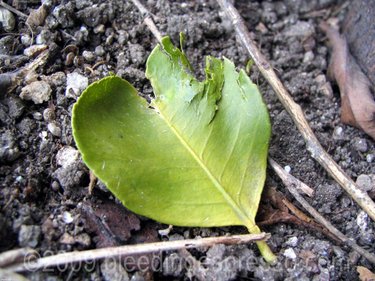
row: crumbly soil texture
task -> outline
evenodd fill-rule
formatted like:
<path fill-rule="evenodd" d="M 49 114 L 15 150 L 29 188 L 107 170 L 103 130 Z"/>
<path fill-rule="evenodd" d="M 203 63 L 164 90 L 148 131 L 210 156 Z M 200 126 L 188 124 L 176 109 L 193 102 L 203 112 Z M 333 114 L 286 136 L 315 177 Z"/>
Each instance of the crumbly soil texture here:
<path fill-rule="evenodd" d="M 26 48 L 35 45 L 48 45 L 49 58 L 46 63 L 26 76 L 7 92 L 0 92 L 0 252 L 23 247 L 35 248 L 41 256 L 65 252 L 128 244 L 246 233 L 242 227 L 198 228 L 169 227 L 131 213 L 121 206 L 101 182 L 97 182 L 91 194 L 87 191 L 90 180 L 89 172 L 80 158 L 72 136 L 71 121 L 72 106 L 87 84 L 113 73 L 131 82 L 146 99 L 152 99 L 152 90 L 144 74 L 146 58 L 157 42 L 143 22 L 143 16 L 130 1 L 75 0 L 69 1 L 43 0 L 47 18 L 38 26 L 26 25 L 24 17 L 13 14 L 4 20 L 0 40 L 0 73 L 18 71 L 36 58 L 38 51 Z M 375 146 L 373 141 L 361 131 L 340 122 L 340 99 L 338 88 L 326 75 L 330 54 L 324 35 L 317 26 L 321 20 L 331 18 L 340 23 L 344 19 L 347 7 L 345 1 L 321 0 L 246 1 L 238 0 L 235 4 L 263 54 L 268 58 L 295 101 L 301 106 L 312 128 L 323 146 L 352 179 L 368 192 L 373 192 L 375 180 Z M 350 248 L 339 244 L 319 232 L 303 226 L 283 222 L 261 227 L 272 235 L 268 243 L 279 258 L 274 266 L 264 262 L 255 245 L 225 246 L 221 245 L 193 250 L 161 253 L 141 259 L 131 256 L 131 263 L 124 264 L 124 260 L 107 260 L 86 264 L 74 264 L 22 273 L 31 280 L 358 280 L 356 269 L 359 265 L 374 269 L 370 263 Z M 272 123 L 270 156 L 316 191 L 308 201 L 340 230 L 370 252 L 374 252 L 374 223 L 307 152 L 304 141 L 287 113 L 257 68 L 253 66 L 249 75 L 258 85 L 268 107 Z M 233 28 L 215 1 L 181 1 L 149 0 L 142 2 L 149 10 L 162 35 L 169 35 L 177 45 L 180 31 L 186 34 L 185 50 L 199 78 L 203 77 L 205 55 L 230 58 L 240 69 L 246 67 L 250 58 L 236 38 Z M 289 194 L 276 175 L 269 169 L 265 189 L 275 187 L 298 207 L 302 208 Z M 26 15 L 41 6 L 40 0 L 28 1 L 5 1 Z"/>

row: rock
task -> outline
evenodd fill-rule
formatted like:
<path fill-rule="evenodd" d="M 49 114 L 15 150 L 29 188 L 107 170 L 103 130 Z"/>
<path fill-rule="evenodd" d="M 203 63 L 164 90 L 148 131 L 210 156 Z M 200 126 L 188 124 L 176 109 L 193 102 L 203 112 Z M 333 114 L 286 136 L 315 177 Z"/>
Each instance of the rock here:
<path fill-rule="evenodd" d="M 304 54 L 303 63 L 309 63 L 313 61 L 315 57 L 313 52 L 311 51 L 309 51 Z"/>
<path fill-rule="evenodd" d="M 142 45 L 138 44 L 133 44 L 129 43 L 128 45 L 128 49 L 131 59 L 131 60 L 136 67 L 137 65 L 137 67 L 145 63 L 146 57 L 145 51 Z"/>
<path fill-rule="evenodd" d="M 0 39 L 0 54 L 4 55 L 8 55 L 12 54 L 12 47 L 14 43 L 14 39 L 13 36 L 7 35 L 9 36 L 5 36 Z"/>
<path fill-rule="evenodd" d="M 15 119 L 21 116 L 24 111 L 25 107 L 25 106 L 21 99 L 16 96 L 9 95 L 7 99 L 6 98 L 6 103 L 8 107 L 8 114 L 10 117 Z"/>
<path fill-rule="evenodd" d="M 76 242 L 75 241 L 74 237 L 67 233 L 65 233 L 60 237 L 59 242 L 63 244 L 72 245 Z"/>
<path fill-rule="evenodd" d="M 34 248 L 36 247 L 38 243 L 40 238 L 41 230 L 40 226 L 36 225 L 21 225 L 21 227 L 18 236 L 18 241 L 20 246 L 23 247 L 29 247 Z"/>
<path fill-rule="evenodd" d="M 223 258 L 225 251 L 225 245 L 221 244 L 218 244 L 213 246 L 207 251 L 206 255 L 208 260 L 216 260 L 214 261 L 220 260 Z M 210 262 L 208 261 L 207 261 L 208 263 Z"/>
<path fill-rule="evenodd" d="M 368 228 L 369 219 L 367 213 L 363 211 L 360 211 L 358 214 L 357 219 L 356 217 L 356 222 L 361 231 L 361 232 L 365 233 Z"/>
<path fill-rule="evenodd" d="M 17 142 L 15 137 L 13 133 L 9 130 L 6 131 L 0 135 L 0 162 L 11 162 L 17 159 L 20 155 L 21 154 L 17 145 Z"/>
<path fill-rule="evenodd" d="M 0 24 L 2 29 L 6 32 L 11 32 L 15 27 L 16 22 L 13 14 L 8 10 L 4 8 L 0 7 Z"/>
<path fill-rule="evenodd" d="M 354 148 L 358 151 L 364 153 L 368 151 L 368 146 L 366 140 L 361 138 L 355 138 L 354 141 Z"/>
<path fill-rule="evenodd" d="M 130 281 L 145 281 L 145 279 L 139 272 L 135 272 L 135 274 L 131 277 Z"/>
<path fill-rule="evenodd" d="M 88 78 L 76 72 L 72 72 L 74 73 L 69 73 L 67 76 L 67 83 L 65 95 L 66 97 L 75 99 L 80 96 L 81 92 L 87 88 L 88 84 Z"/>
<path fill-rule="evenodd" d="M 374 190 L 374 185 L 370 176 L 368 175 L 362 174 L 360 175 L 359 175 L 356 181 L 356 183 L 358 186 L 358 187 L 367 192 L 372 190 L 373 188 Z"/>
<path fill-rule="evenodd" d="M 47 127 L 48 129 L 51 133 L 53 135 L 57 137 L 60 137 L 61 135 L 61 129 L 57 124 L 56 122 L 52 122 L 48 123 Z"/>
<path fill-rule="evenodd" d="M 84 168 L 79 159 L 79 152 L 71 146 L 66 146 L 59 150 L 56 156 L 56 160 L 57 164 L 61 167 L 56 170 L 53 175 L 59 182 L 61 186 L 65 189 L 79 184 L 85 172 Z"/>
<path fill-rule="evenodd" d="M 373 154 L 369 154 L 367 155 L 366 156 L 366 161 L 369 163 L 373 162 L 375 155 Z"/>
<path fill-rule="evenodd" d="M 105 55 L 105 51 L 103 47 L 103 46 L 100 45 L 96 47 L 95 50 L 95 54 L 98 56 L 103 56 Z"/>
<path fill-rule="evenodd" d="M 36 104 L 40 104 L 50 99 L 52 90 L 48 83 L 47 83 L 43 81 L 36 81 L 22 88 L 20 96 L 21 99 L 27 100 L 31 100 Z"/>
<path fill-rule="evenodd" d="M 106 258 L 101 264 L 100 269 L 104 280 L 107 281 L 117 280 L 120 281 L 129 281 L 129 277 L 127 272 L 121 264 L 116 260 L 112 258 Z"/>
<path fill-rule="evenodd" d="M 294 260 L 297 258 L 295 251 L 291 248 L 287 248 L 284 252 L 283 255 L 287 258 Z"/>
<path fill-rule="evenodd" d="M 23 54 L 29 57 L 34 57 L 38 55 L 43 51 L 47 49 L 49 47 L 46 45 L 43 44 L 39 45 L 33 45 L 25 49 L 24 50 Z"/>
<path fill-rule="evenodd" d="M 55 115 L 55 111 L 51 108 L 47 107 L 49 108 L 46 108 L 43 112 L 43 117 L 45 121 L 49 122 L 55 120 L 56 116 Z"/>
<path fill-rule="evenodd" d="M 62 27 L 63 28 L 72 27 L 75 25 L 74 16 L 74 5 L 72 1 L 68 2 L 57 6 L 53 9 L 52 14 L 56 20 Z M 47 19 L 48 21 L 48 16 Z"/>
<path fill-rule="evenodd" d="M 79 151 L 74 148 L 70 146 L 66 146 L 61 149 L 58 152 L 56 156 L 56 161 L 58 165 L 63 167 L 64 168 L 68 168 L 73 165 L 78 161 L 79 161 Z"/>
<path fill-rule="evenodd" d="M 337 140 L 341 140 L 344 139 L 344 131 L 342 127 L 340 126 L 338 126 L 334 128 L 333 137 L 333 138 Z"/>
<path fill-rule="evenodd" d="M 39 45 L 46 44 L 47 44 L 52 40 L 54 41 L 53 35 L 50 30 L 44 29 L 38 34 L 35 40 L 35 43 Z"/>
<path fill-rule="evenodd" d="M 74 220 L 74 219 L 71 213 L 67 211 L 64 211 L 62 215 L 62 220 L 63 218 L 64 223 L 69 224 L 73 222 Z"/>
<path fill-rule="evenodd" d="M 294 37 L 307 38 L 315 33 L 315 29 L 313 25 L 311 23 L 304 21 L 297 21 L 296 24 L 293 25 L 286 29 L 286 30 L 284 33 L 285 36 L 290 37 Z"/>
<path fill-rule="evenodd" d="M 284 168 L 284 171 L 289 174 L 291 171 L 291 167 L 288 165 L 287 164 Z"/>
<path fill-rule="evenodd" d="M 298 238 L 296 236 L 292 236 L 294 237 L 290 237 L 286 242 L 286 246 L 287 245 L 291 247 L 296 247 L 298 243 Z"/>
<path fill-rule="evenodd" d="M 85 51 L 87 50 L 83 51 L 82 55 L 84 59 L 88 62 L 94 62 L 96 58 L 96 57 L 93 52 L 89 51 Z"/>
<path fill-rule="evenodd" d="M 86 233 L 82 233 L 78 235 L 75 238 L 75 242 L 85 247 L 89 247 L 91 243 L 91 239 L 89 235 Z"/>
<path fill-rule="evenodd" d="M 48 76 L 42 76 L 42 80 L 46 81 L 48 83 L 54 87 L 56 87 L 63 86 L 66 82 L 67 78 L 64 72 L 56 72 Z"/>
<path fill-rule="evenodd" d="M 173 253 L 167 256 L 166 256 L 163 262 L 163 274 L 167 276 L 171 276 L 178 277 L 181 273 L 183 269 L 183 258 L 178 255 L 179 254 Z"/>

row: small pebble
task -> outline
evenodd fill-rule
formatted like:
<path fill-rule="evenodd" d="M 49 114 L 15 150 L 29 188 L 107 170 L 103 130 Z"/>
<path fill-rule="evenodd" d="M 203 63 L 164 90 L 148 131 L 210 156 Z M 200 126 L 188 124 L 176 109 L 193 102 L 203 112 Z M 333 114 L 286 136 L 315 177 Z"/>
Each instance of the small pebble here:
<path fill-rule="evenodd" d="M 67 233 L 65 233 L 60 237 L 59 242 L 62 244 L 73 245 L 75 242 L 74 237 Z"/>
<path fill-rule="evenodd" d="M 288 165 L 287 164 L 284 168 L 285 172 L 287 172 L 289 174 L 291 171 L 291 167 Z"/>
<path fill-rule="evenodd" d="M 95 54 L 98 56 L 104 56 L 105 52 L 105 51 L 103 47 L 99 45 L 99 47 L 98 45 L 95 49 Z"/>
<path fill-rule="evenodd" d="M 366 160 L 368 163 L 372 163 L 374 159 L 374 154 L 369 154 L 366 156 Z"/>
<path fill-rule="evenodd" d="M 366 232 L 366 229 L 367 231 L 369 221 L 368 220 L 368 216 L 365 211 L 360 211 L 356 219 L 356 222 L 361 231 L 362 232 Z"/>
<path fill-rule="evenodd" d="M 59 190 L 60 186 L 58 182 L 57 181 L 53 181 L 51 185 L 52 190 L 56 192 Z"/>
<path fill-rule="evenodd" d="M 102 33 L 106 32 L 105 31 L 105 26 L 103 24 L 99 24 L 101 25 L 96 26 L 93 31 L 94 31 L 95 34 Z"/>
<path fill-rule="evenodd" d="M 32 43 L 32 37 L 28 34 L 25 34 L 21 35 L 21 43 L 26 46 L 30 46 Z"/>
<path fill-rule="evenodd" d="M 40 112 L 34 112 L 33 114 L 33 118 L 36 120 L 42 120 L 43 116 Z"/>
<path fill-rule="evenodd" d="M 62 220 L 63 218 L 64 223 L 69 224 L 73 222 L 74 221 L 73 217 L 71 213 L 67 211 L 64 211 L 62 215 Z"/>
<path fill-rule="evenodd" d="M 354 147 L 357 151 L 362 152 L 364 153 L 368 151 L 368 146 L 366 140 L 361 138 L 356 138 L 354 141 Z"/>
<path fill-rule="evenodd" d="M 76 72 L 72 72 L 74 73 L 69 73 L 67 76 L 67 83 L 65 95 L 66 97 L 75 99 L 80 96 L 81 92 L 87 88 L 88 84 L 88 78 Z"/>
<path fill-rule="evenodd" d="M 290 26 L 285 32 L 285 36 L 290 37 L 297 37 L 306 38 L 314 34 L 315 33 L 315 29 L 313 25 L 311 23 L 304 21 L 297 21 L 294 25 Z"/>
<path fill-rule="evenodd" d="M 116 280 L 121 281 L 129 281 L 129 277 L 127 272 L 123 266 L 116 260 L 112 258 L 107 258 L 102 261 L 100 268 L 103 278 L 103 280 L 108 281 Z"/>
<path fill-rule="evenodd" d="M 286 242 L 286 246 L 287 245 L 291 247 L 296 247 L 298 243 L 298 238 L 296 236 L 292 236 L 294 237 L 290 237 Z"/>
<path fill-rule="evenodd" d="M 1 7 L 0 10 L 0 25 L 4 31 L 9 32 L 11 32 L 15 27 L 16 22 L 15 19 L 14 15 L 8 10 L 4 8 Z"/>
<path fill-rule="evenodd" d="M 40 104 L 50 99 L 52 90 L 50 86 L 47 82 L 41 81 L 35 81 L 24 87 L 21 90 L 20 98 L 26 100 L 31 100 L 36 104 Z"/>
<path fill-rule="evenodd" d="M 91 242 L 91 240 L 90 236 L 86 233 L 82 233 L 78 235 L 75 238 L 75 242 L 82 245 L 83 246 L 87 247 L 90 246 Z"/>
<path fill-rule="evenodd" d="M 57 137 L 60 137 L 61 135 L 61 130 L 59 126 L 54 122 L 49 122 L 51 123 L 48 123 L 47 127 L 48 129 L 52 134 L 53 135 Z"/>
<path fill-rule="evenodd" d="M 287 258 L 294 260 L 297 258 L 295 251 L 291 248 L 287 248 L 284 252 L 283 255 Z"/>
<path fill-rule="evenodd" d="M 79 158 L 79 151 L 74 148 L 70 146 L 65 146 L 57 152 L 56 157 L 56 163 L 64 168 L 67 168 L 74 164 Z"/>
<path fill-rule="evenodd" d="M 34 57 L 41 53 L 43 51 L 47 49 L 49 47 L 46 45 L 33 45 L 25 49 L 24 50 L 23 54 L 29 57 Z"/>
<path fill-rule="evenodd" d="M 21 225 L 20 232 L 19 230 L 18 237 L 18 241 L 20 246 L 23 247 L 28 247 L 35 248 L 38 244 L 40 237 L 41 233 L 41 229 L 40 226 L 34 225 Z"/>
<path fill-rule="evenodd" d="M 315 56 L 313 55 L 315 54 L 311 51 L 309 51 L 304 54 L 303 63 L 308 63 L 313 61 Z"/>
<path fill-rule="evenodd" d="M 43 112 L 43 117 L 45 121 L 50 122 L 54 120 L 55 120 L 55 114 L 54 110 L 50 108 L 46 108 Z"/>
<path fill-rule="evenodd" d="M 362 174 L 360 175 L 359 175 L 356 181 L 356 183 L 358 186 L 358 187 L 362 189 L 362 190 L 367 192 L 372 190 L 374 187 L 371 177 L 368 175 Z"/>
<path fill-rule="evenodd" d="M 335 127 L 333 135 L 335 139 L 342 139 L 344 135 L 343 132 L 343 128 L 339 126 L 338 126 L 336 127 Z"/>
<path fill-rule="evenodd" d="M 84 59 L 88 62 L 94 62 L 95 60 L 95 56 L 93 52 L 89 51 L 83 51 L 82 55 Z"/>

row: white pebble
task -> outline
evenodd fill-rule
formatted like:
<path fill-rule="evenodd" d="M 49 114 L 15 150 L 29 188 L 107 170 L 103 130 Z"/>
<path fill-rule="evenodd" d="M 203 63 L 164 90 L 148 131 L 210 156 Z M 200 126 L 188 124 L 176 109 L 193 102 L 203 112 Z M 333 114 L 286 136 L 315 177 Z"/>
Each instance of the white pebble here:
<path fill-rule="evenodd" d="M 366 231 L 368 227 L 368 216 L 364 211 L 360 211 L 356 219 L 356 222 L 359 227 L 361 231 L 362 232 L 366 232 Z"/>
<path fill-rule="evenodd" d="M 285 171 L 289 174 L 291 171 L 291 167 L 288 165 L 287 164 L 284 168 Z"/>
<path fill-rule="evenodd" d="M 296 247 L 298 243 L 298 238 L 296 236 L 292 236 L 294 237 L 290 237 L 286 242 L 286 246 L 287 245 L 291 247 Z"/>
<path fill-rule="evenodd" d="M 290 259 L 295 260 L 297 256 L 296 255 L 295 251 L 291 248 L 289 248 L 285 250 L 283 254 L 285 257 Z"/>
<path fill-rule="evenodd" d="M 62 168 L 67 168 L 73 164 L 78 160 L 79 156 L 79 151 L 74 148 L 70 146 L 64 146 L 63 148 L 58 151 L 56 157 L 56 161 L 58 165 L 64 167 Z"/>
<path fill-rule="evenodd" d="M 48 129 L 52 134 L 53 135 L 57 137 L 60 137 L 61 135 L 61 131 L 60 127 L 57 126 L 55 122 L 50 122 L 52 123 L 48 123 L 47 127 Z"/>
<path fill-rule="evenodd" d="M 80 96 L 81 92 L 87 88 L 88 84 L 88 78 L 76 72 L 71 73 L 67 74 L 67 83 L 65 95 L 66 97 L 75 99 Z"/>
<path fill-rule="evenodd" d="M 74 220 L 72 214 L 70 212 L 64 211 L 62 216 L 64 223 L 69 224 L 73 222 Z"/>

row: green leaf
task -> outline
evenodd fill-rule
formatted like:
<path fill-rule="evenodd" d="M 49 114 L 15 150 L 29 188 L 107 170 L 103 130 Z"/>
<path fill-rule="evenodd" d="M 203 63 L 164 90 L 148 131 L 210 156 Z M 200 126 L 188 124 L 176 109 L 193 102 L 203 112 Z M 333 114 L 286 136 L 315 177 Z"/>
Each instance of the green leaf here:
<path fill-rule="evenodd" d="M 268 113 L 257 88 L 242 70 L 238 73 L 233 64 L 227 59 L 220 60 L 212 57 L 206 57 L 206 81 L 199 82 L 191 73 L 191 67 L 184 53 L 172 45 L 168 37 L 162 41 L 163 47 L 157 46 L 148 58 L 146 74 L 154 90 L 155 98 L 150 105 L 138 95 L 136 90 L 126 81 L 114 76 L 107 77 L 89 86 L 74 105 L 72 122 L 74 138 L 85 163 L 106 185 L 125 206 L 134 212 L 167 224 L 206 227 L 214 226 L 245 225 L 252 234 L 261 232 L 254 222 L 265 179 L 266 162 L 270 132 L 270 125 Z M 257 242 L 262 254 L 269 262 L 275 258 L 264 242 Z"/>

